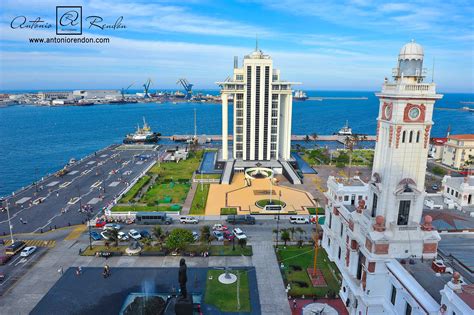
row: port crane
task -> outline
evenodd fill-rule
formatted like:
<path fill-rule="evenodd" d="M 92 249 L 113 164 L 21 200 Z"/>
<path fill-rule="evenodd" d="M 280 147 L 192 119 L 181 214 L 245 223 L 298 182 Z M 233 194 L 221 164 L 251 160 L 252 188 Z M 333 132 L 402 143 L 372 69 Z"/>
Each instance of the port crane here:
<path fill-rule="evenodd" d="M 130 87 L 134 85 L 134 83 L 131 83 L 128 87 L 124 89 L 123 87 L 121 90 L 121 92 L 122 100 L 126 99 L 125 98 L 125 96 L 124 96 L 127 91 L 128 91 Z"/>
<path fill-rule="evenodd" d="M 150 96 L 148 92 L 149 92 L 149 88 L 152 82 L 151 79 L 148 79 L 145 83 L 144 85 L 143 83 L 144 91 L 144 98 L 150 98 Z"/>
<path fill-rule="evenodd" d="M 181 84 L 185 90 L 186 92 L 185 99 L 191 99 L 193 91 L 192 93 L 192 90 L 193 84 L 189 83 L 186 78 L 181 78 L 175 83 L 177 84 Z"/>

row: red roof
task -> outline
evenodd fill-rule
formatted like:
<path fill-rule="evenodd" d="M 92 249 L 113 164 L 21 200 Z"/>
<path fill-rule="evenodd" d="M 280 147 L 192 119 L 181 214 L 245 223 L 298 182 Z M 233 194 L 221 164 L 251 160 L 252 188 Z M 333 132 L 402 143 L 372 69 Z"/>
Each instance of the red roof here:
<path fill-rule="evenodd" d="M 457 293 L 460 298 L 472 309 L 474 309 L 474 284 L 470 284 L 472 285 L 463 285 L 462 287 L 462 291 L 461 293 Z"/>
<path fill-rule="evenodd" d="M 474 140 L 474 134 L 460 134 L 458 135 L 450 135 L 449 137 L 450 139 L 463 140 Z"/>
<path fill-rule="evenodd" d="M 447 143 L 447 138 L 437 138 L 433 137 L 435 138 L 431 138 L 431 143 L 432 143 L 436 145 L 443 145 L 446 141 Z"/>

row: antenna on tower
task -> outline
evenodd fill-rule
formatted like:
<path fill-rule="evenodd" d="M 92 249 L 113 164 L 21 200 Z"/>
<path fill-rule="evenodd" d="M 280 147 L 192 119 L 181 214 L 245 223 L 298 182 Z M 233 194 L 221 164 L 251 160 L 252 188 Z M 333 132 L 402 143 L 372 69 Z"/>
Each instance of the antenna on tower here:
<path fill-rule="evenodd" d="M 432 84 L 434 81 L 435 65 L 435 59 L 433 56 L 432 69 L 432 82 L 431 80 Z"/>
<path fill-rule="evenodd" d="M 255 50 L 257 53 L 258 49 L 258 34 L 256 34 L 256 43 Z"/>
<path fill-rule="evenodd" d="M 238 56 L 234 56 L 234 69 L 237 69 L 238 67 Z"/>

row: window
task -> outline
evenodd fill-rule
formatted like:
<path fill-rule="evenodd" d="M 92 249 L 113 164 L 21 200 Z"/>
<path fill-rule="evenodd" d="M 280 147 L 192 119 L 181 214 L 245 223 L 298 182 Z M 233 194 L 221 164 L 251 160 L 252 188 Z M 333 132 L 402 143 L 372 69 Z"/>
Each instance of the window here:
<path fill-rule="evenodd" d="M 328 236 L 328 246 L 329 248 L 331 244 L 331 240 Z"/>
<path fill-rule="evenodd" d="M 405 143 L 406 135 L 406 131 L 403 131 L 402 136 L 402 143 Z"/>
<path fill-rule="evenodd" d="M 341 247 L 339 247 L 338 250 L 338 258 L 340 261 L 341 257 Z"/>
<path fill-rule="evenodd" d="M 417 134 L 416 138 L 416 142 L 419 143 L 420 139 L 420 133 L 422 132 L 418 131 Z"/>
<path fill-rule="evenodd" d="M 392 284 L 391 296 L 391 300 L 390 298 L 392 305 L 395 305 L 396 300 L 396 296 L 397 292 L 395 287 Z"/>
<path fill-rule="evenodd" d="M 349 196 L 347 195 L 344 196 L 344 201 L 349 201 Z"/>
<path fill-rule="evenodd" d="M 409 138 L 409 143 L 412 143 L 413 137 L 413 131 L 410 131 Z"/>
<path fill-rule="evenodd" d="M 332 213 L 330 213 L 329 216 L 329 227 L 331 230 L 332 220 Z"/>
<path fill-rule="evenodd" d="M 412 313 L 412 309 L 411 305 L 407 302 L 406 304 L 405 315 L 411 315 Z"/>
<path fill-rule="evenodd" d="M 399 206 L 399 210 L 397 224 L 400 225 L 407 225 L 408 223 L 410 207 L 411 200 L 401 200 Z"/>
<path fill-rule="evenodd" d="M 343 230 L 344 232 L 343 228 L 343 224 L 341 221 L 340 226 L 340 235 L 342 238 L 343 234 Z"/>
<path fill-rule="evenodd" d="M 373 196 L 372 208 L 371 215 L 373 217 L 375 217 L 376 213 L 377 206 L 378 200 L 378 195 L 374 193 Z"/>
<path fill-rule="evenodd" d="M 236 81 L 243 81 L 243 75 L 238 75 L 240 74 L 236 75 Z"/>

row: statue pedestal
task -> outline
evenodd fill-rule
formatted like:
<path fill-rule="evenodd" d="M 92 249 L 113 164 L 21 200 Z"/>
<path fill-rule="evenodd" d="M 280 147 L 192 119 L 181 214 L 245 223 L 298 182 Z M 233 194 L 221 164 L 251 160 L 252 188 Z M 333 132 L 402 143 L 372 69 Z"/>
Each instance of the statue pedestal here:
<path fill-rule="evenodd" d="M 175 314 L 178 315 L 193 315 L 193 305 L 192 298 L 189 294 L 186 299 L 180 296 L 176 297 L 175 304 Z"/>

